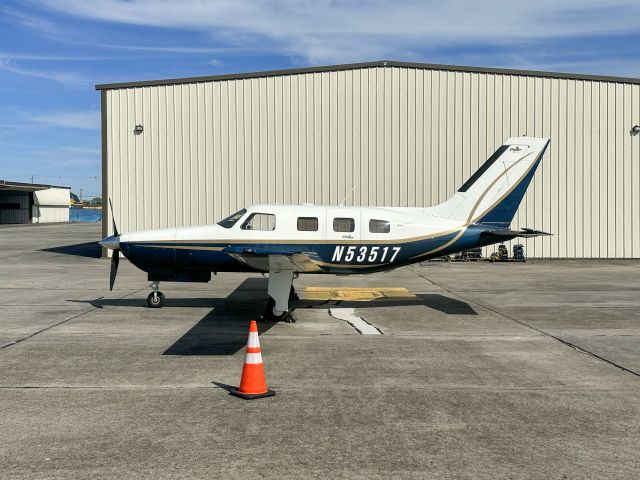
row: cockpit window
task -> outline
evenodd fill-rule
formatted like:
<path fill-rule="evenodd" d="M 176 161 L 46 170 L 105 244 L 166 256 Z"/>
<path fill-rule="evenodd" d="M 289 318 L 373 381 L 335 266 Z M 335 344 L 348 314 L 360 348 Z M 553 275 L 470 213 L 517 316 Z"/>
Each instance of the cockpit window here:
<path fill-rule="evenodd" d="M 241 217 L 246 213 L 246 209 L 243 209 L 229 216 L 218 222 L 218 225 L 228 229 L 234 226 Z"/>
<path fill-rule="evenodd" d="M 271 214 L 261 213 L 254 213 L 249 216 L 249 218 L 241 225 L 241 229 L 246 230 L 254 230 L 271 231 L 275 230 L 276 226 L 276 219 L 275 215 Z"/>

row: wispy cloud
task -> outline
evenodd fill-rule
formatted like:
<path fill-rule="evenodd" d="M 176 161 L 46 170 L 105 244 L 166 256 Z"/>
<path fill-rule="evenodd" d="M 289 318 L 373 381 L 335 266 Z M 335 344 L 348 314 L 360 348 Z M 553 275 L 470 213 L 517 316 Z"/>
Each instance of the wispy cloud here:
<path fill-rule="evenodd" d="M 474 2 L 459 0 L 400 0 L 392 2 L 381 0 L 335 2 L 331 0 L 277 0 L 273 1 L 237 0 L 232 2 L 192 0 L 177 2 L 166 0 L 38 0 L 41 5 L 63 14 L 99 21 L 169 28 L 205 31 L 224 44 L 252 48 L 269 43 L 270 47 L 283 53 L 302 57 L 313 62 L 351 58 L 377 58 L 400 53 L 412 48 L 429 49 L 446 45 L 502 44 L 506 42 L 527 42 L 546 39 L 615 34 L 640 31 L 640 3 L 636 0 L 613 0 L 605 5 L 595 0 L 539 0 L 535 2 L 505 2 L 501 0 Z"/>
<path fill-rule="evenodd" d="M 105 60 L 105 56 L 70 56 L 48 55 L 29 54 L 21 53 L 4 52 L 0 51 L 0 59 L 13 60 L 24 60 L 50 62 L 69 62 L 92 61 L 100 61 Z"/>
<path fill-rule="evenodd" d="M 65 146 L 60 148 L 63 149 L 61 150 L 68 152 L 80 153 L 85 154 L 94 155 L 98 156 L 101 155 L 100 147 L 91 148 L 85 147 L 69 146 Z"/>
<path fill-rule="evenodd" d="M 33 122 L 44 125 L 56 127 L 95 130 L 100 130 L 100 111 L 78 111 L 74 112 L 68 111 L 54 112 L 30 115 L 27 117 Z"/>
<path fill-rule="evenodd" d="M 25 67 L 18 64 L 11 58 L 0 56 L 0 70 L 20 75 L 50 80 L 70 87 L 85 87 L 91 84 L 87 78 L 75 72 L 44 69 L 37 69 Z"/>
<path fill-rule="evenodd" d="M 2 11 L 24 26 L 47 38 L 64 43 L 99 49 L 138 52 L 188 54 L 206 54 L 227 53 L 233 51 L 233 47 L 209 47 L 187 46 L 164 44 L 148 44 L 138 39 L 128 44 L 102 40 L 100 34 L 94 30 L 88 36 L 85 28 L 75 29 L 65 28 L 64 24 L 32 14 L 28 14 L 15 9 L 7 8 Z M 40 55 L 20 54 L 5 54 L 15 59 L 42 60 L 82 61 L 105 60 L 105 56 L 85 57 L 49 57 Z"/>

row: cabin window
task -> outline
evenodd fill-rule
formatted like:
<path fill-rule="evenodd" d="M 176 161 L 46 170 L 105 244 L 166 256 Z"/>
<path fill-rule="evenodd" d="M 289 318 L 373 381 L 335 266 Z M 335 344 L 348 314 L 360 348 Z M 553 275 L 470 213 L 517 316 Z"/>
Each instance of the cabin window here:
<path fill-rule="evenodd" d="M 314 217 L 298 217 L 297 222 L 297 231 L 318 231 L 318 218 Z"/>
<path fill-rule="evenodd" d="M 276 224 L 276 220 L 275 215 L 271 214 L 261 213 L 253 213 L 242 225 L 240 229 L 247 230 L 271 231 L 275 230 Z"/>
<path fill-rule="evenodd" d="M 355 232 L 355 222 L 353 218 L 344 218 L 338 217 L 333 219 L 333 228 L 334 232 Z"/>
<path fill-rule="evenodd" d="M 390 222 L 385 220 L 370 219 L 369 224 L 369 233 L 390 233 Z"/>
<path fill-rule="evenodd" d="M 241 217 L 246 213 L 246 209 L 243 209 L 218 222 L 218 225 L 228 229 L 234 226 Z"/>

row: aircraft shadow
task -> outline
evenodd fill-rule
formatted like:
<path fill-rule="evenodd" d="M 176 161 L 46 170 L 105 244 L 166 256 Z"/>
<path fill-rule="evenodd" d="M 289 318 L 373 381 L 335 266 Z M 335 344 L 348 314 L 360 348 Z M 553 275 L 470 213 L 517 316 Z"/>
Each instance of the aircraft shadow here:
<path fill-rule="evenodd" d="M 40 251 L 50 252 L 62 254 L 94 258 L 101 258 L 102 253 L 100 245 L 96 242 L 87 242 L 75 244 L 41 249 Z"/>
<path fill-rule="evenodd" d="M 249 319 L 258 319 L 265 307 L 267 297 L 266 293 L 267 285 L 267 278 L 247 278 L 225 299 L 219 299 L 213 309 L 186 333 L 165 351 L 162 355 L 232 355 L 245 347 L 247 339 Z M 258 328 L 260 335 L 268 330 L 274 325 L 258 321 Z M 257 293 L 261 294 L 259 298 L 255 298 Z"/>
<path fill-rule="evenodd" d="M 210 311 L 171 346 L 163 352 L 163 355 L 189 356 L 194 355 L 232 355 L 245 347 L 247 340 L 249 321 L 253 319 L 258 320 L 265 307 L 267 299 L 267 278 L 247 278 L 226 298 L 175 298 L 169 297 L 164 308 L 183 307 L 212 307 Z M 146 299 L 111 299 L 100 298 L 86 301 L 70 300 L 76 302 L 87 303 L 96 308 L 102 308 L 106 306 L 115 306 L 147 308 Z M 258 329 L 260 334 L 269 330 L 273 325 L 258 321 Z"/>
<path fill-rule="evenodd" d="M 249 319 L 258 319 L 265 306 L 267 298 L 267 278 L 248 278 L 243 281 L 227 298 L 168 298 L 165 308 L 180 307 L 209 307 L 213 309 L 208 313 L 173 344 L 163 352 L 163 355 L 185 356 L 200 355 L 233 355 L 246 346 Z M 381 299 L 370 301 L 315 301 L 301 300 L 294 303 L 295 309 L 340 307 L 353 308 L 383 308 L 420 305 L 451 315 L 478 315 L 468 303 L 438 294 L 419 294 L 414 298 L 390 299 Z M 97 309 L 106 306 L 146 307 L 146 299 L 111 299 L 100 298 L 81 302 L 90 304 Z M 259 334 L 267 331 L 274 325 L 258 321 Z"/>
<path fill-rule="evenodd" d="M 402 298 L 394 299 L 384 298 L 367 301 L 353 301 L 331 300 L 322 302 L 303 300 L 297 302 L 297 308 L 329 308 L 333 307 L 352 308 L 382 308 L 412 306 L 425 306 L 449 315 L 478 315 L 476 311 L 467 303 L 453 298 L 438 294 L 416 294 L 416 298 Z"/>

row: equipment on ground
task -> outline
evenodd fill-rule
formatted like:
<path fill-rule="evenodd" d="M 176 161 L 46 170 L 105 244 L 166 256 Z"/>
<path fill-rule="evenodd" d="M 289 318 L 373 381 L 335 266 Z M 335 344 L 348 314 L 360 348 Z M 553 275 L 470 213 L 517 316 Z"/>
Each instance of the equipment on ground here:
<path fill-rule="evenodd" d="M 524 246 L 521 244 L 517 244 L 513 245 L 513 257 L 514 261 L 519 261 L 523 262 L 526 260 L 524 252 Z"/>
<path fill-rule="evenodd" d="M 477 247 L 471 249 L 465 250 L 453 256 L 453 261 L 477 261 L 481 259 L 482 253 L 482 247 Z"/>
<path fill-rule="evenodd" d="M 429 208 L 401 207 L 369 207 L 294 205 L 256 205 L 244 208 L 213 225 L 153 230 L 119 234 L 113 218 L 113 235 L 100 241 L 103 247 L 113 250 L 110 284 L 112 289 L 116 277 L 120 252 L 133 264 L 148 274 L 152 292 L 148 298 L 148 306 L 155 308 L 164 306 L 165 297 L 159 290 L 159 281 L 208 282 L 214 272 L 260 272 L 269 274 L 268 289 L 269 300 L 263 319 L 270 322 L 291 321 L 295 294 L 292 282 L 301 274 L 361 274 L 387 270 L 501 242 L 517 237 L 531 237 L 550 234 L 530 229 L 511 230 L 510 224 L 550 141 L 545 138 L 518 137 L 507 140 L 445 203 Z"/>

